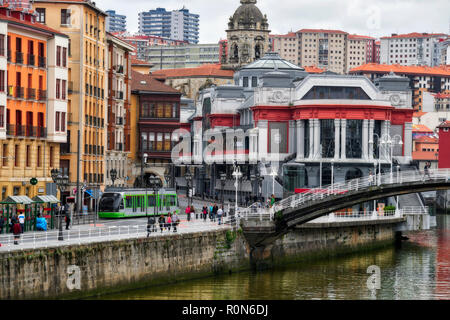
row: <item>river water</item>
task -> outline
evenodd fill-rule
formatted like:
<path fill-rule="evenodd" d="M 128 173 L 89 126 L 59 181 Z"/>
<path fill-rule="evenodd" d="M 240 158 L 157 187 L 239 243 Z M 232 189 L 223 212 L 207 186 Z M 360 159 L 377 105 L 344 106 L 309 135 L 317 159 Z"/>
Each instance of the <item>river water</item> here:
<path fill-rule="evenodd" d="M 295 264 L 273 270 L 262 272 L 247 272 L 220 276 L 168 285 L 148 288 L 103 296 L 99 299 L 168 300 L 226 300 L 230 299 L 247 300 L 253 299 L 270 300 L 355 299 L 359 300 L 372 299 L 390 300 L 395 299 L 450 299 L 450 216 L 440 215 L 437 218 L 438 228 L 431 230 L 407 235 L 409 240 L 396 247 L 394 246 L 375 251 L 360 253 L 338 258 L 323 259 L 319 261 Z M 369 290 L 367 286 L 368 279 L 371 275 L 367 272 L 367 268 L 373 265 L 378 266 L 380 271 L 380 290 Z"/>

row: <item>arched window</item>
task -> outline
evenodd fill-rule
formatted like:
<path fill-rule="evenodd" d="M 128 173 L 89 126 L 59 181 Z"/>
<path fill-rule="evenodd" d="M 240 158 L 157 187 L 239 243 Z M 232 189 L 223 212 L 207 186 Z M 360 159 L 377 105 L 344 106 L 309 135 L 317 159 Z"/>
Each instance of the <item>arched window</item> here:
<path fill-rule="evenodd" d="M 235 61 L 239 61 L 239 49 L 237 44 L 234 44 L 233 49 L 233 58 Z"/>
<path fill-rule="evenodd" d="M 261 47 L 258 43 L 255 47 L 255 59 L 260 59 L 261 55 Z"/>

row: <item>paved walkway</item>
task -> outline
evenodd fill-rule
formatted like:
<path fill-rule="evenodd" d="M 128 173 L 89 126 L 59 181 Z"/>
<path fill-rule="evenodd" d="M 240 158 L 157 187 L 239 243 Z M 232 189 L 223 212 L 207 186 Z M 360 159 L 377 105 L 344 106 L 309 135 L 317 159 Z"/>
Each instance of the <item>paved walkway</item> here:
<path fill-rule="evenodd" d="M 140 219 L 140 223 L 136 223 L 131 225 L 109 225 L 101 219 L 97 225 L 90 224 L 75 226 L 68 230 L 63 230 L 63 240 L 58 240 L 59 230 L 54 230 L 43 232 L 29 232 L 22 234 L 18 245 L 14 245 L 14 236 L 10 234 L 0 236 L 0 252 L 4 252 L 38 248 L 43 248 L 82 244 L 88 243 L 147 237 L 147 223 L 146 219 Z M 211 222 L 208 217 L 207 221 L 194 219 L 188 222 L 185 215 L 180 215 L 181 220 L 176 233 L 173 232 L 173 227 L 169 230 L 165 227 L 162 233 L 157 223 L 155 226 L 158 230 L 150 234 L 149 237 L 164 236 L 169 236 L 173 234 L 181 234 L 230 229 L 229 225 L 218 225 L 218 222 Z"/>

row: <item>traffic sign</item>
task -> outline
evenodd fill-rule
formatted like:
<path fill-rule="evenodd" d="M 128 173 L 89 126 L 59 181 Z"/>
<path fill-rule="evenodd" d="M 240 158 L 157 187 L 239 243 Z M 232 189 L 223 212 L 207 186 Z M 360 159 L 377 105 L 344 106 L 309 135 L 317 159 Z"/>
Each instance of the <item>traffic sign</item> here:
<path fill-rule="evenodd" d="M 38 181 L 36 178 L 32 178 L 30 181 L 30 184 L 34 186 L 37 185 Z"/>

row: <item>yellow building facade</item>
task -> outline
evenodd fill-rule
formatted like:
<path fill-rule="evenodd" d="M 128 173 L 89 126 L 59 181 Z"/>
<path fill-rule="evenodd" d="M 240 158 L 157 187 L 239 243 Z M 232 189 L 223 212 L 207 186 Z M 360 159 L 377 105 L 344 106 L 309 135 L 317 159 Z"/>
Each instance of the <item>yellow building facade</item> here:
<path fill-rule="evenodd" d="M 61 150 L 60 166 L 70 179 L 70 193 L 75 194 L 81 199 L 81 192 L 77 192 L 77 179 L 81 190 L 83 184 L 90 195 L 94 189 L 104 190 L 105 184 L 105 164 L 107 112 L 107 98 L 109 94 L 107 85 L 108 77 L 107 41 L 105 27 L 106 14 L 98 8 L 92 2 L 78 1 L 42 1 L 36 0 L 32 6 L 39 14 L 39 19 L 46 25 L 68 35 L 70 39 L 69 62 L 68 128 L 67 136 L 68 142 Z M 83 204 L 93 206 L 87 195 Z"/>

